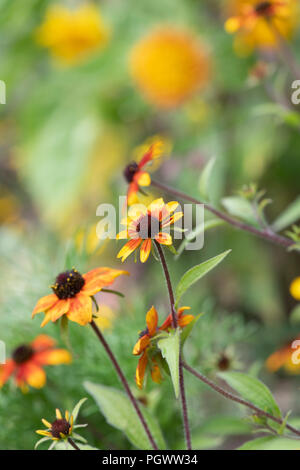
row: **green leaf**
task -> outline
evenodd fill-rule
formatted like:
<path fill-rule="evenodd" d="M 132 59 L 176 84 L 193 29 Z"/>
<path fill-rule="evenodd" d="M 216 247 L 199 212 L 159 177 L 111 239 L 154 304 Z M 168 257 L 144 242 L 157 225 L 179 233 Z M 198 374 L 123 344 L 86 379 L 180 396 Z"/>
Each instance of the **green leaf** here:
<path fill-rule="evenodd" d="M 184 250 L 187 244 L 195 239 L 199 234 L 208 230 L 224 224 L 226 223 L 221 219 L 215 218 L 214 218 L 204 222 L 204 226 L 203 224 L 198 225 L 194 230 L 189 233 L 186 234 L 184 239 L 180 245 L 177 251 L 177 255 L 175 258 L 177 260 Z"/>
<path fill-rule="evenodd" d="M 162 339 L 157 342 L 157 345 L 161 352 L 163 357 L 167 362 L 170 371 L 176 398 L 178 398 L 179 394 L 179 364 L 180 342 L 180 330 L 178 327 L 176 330 L 169 333 L 167 338 Z"/>
<path fill-rule="evenodd" d="M 223 372 L 218 374 L 222 379 L 226 381 L 228 385 L 238 392 L 245 400 L 249 401 L 264 411 L 269 413 L 276 417 L 281 418 L 281 413 L 279 408 L 273 396 L 267 386 L 260 381 L 256 378 L 239 372 Z"/>
<path fill-rule="evenodd" d="M 274 436 L 267 436 L 261 437 L 247 442 L 237 449 L 239 450 L 300 450 L 300 440 L 283 438 L 278 437 Z"/>
<path fill-rule="evenodd" d="M 285 209 L 273 223 L 272 226 L 273 230 L 276 232 L 282 231 L 300 219 L 300 196 L 298 196 L 298 198 Z"/>
<path fill-rule="evenodd" d="M 256 226 L 258 225 L 255 215 L 254 210 L 250 202 L 246 199 L 240 196 L 231 196 L 222 199 L 222 203 L 228 213 L 249 223 Z"/>
<path fill-rule="evenodd" d="M 48 437 L 46 436 L 42 438 L 37 441 L 34 447 L 34 449 L 37 449 L 38 446 L 44 442 L 51 440 L 51 437 Z"/>
<path fill-rule="evenodd" d="M 251 433 L 253 429 L 253 426 L 245 420 L 239 418 L 227 416 L 215 416 L 204 423 L 201 427 L 201 432 L 211 434 L 215 434 L 219 436 L 225 436 L 246 434 Z"/>
<path fill-rule="evenodd" d="M 54 450 L 76 450 L 66 441 L 60 441 L 55 444 Z M 93 447 L 87 444 L 77 443 L 79 442 L 75 441 L 76 445 L 81 449 L 79 450 L 100 450 L 100 449 Z"/>
<path fill-rule="evenodd" d="M 183 275 L 178 284 L 176 288 L 176 306 L 177 306 L 181 298 L 186 291 L 190 287 L 199 280 L 216 266 L 229 254 L 231 250 L 228 250 L 200 264 L 195 266 L 189 270 Z"/>
<path fill-rule="evenodd" d="M 209 189 L 210 191 L 211 184 L 210 184 L 215 163 L 216 159 L 215 158 L 211 158 L 206 165 L 201 174 L 199 180 L 198 188 L 201 196 L 203 198 L 206 200 L 210 200 Z"/>
<path fill-rule="evenodd" d="M 74 422 L 75 423 L 77 419 L 80 409 L 83 404 L 87 399 L 88 398 L 84 398 L 80 400 L 75 406 L 71 414 L 73 416 Z"/>
<path fill-rule="evenodd" d="M 292 311 L 289 318 L 291 323 L 294 324 L 300 323 L 300 305 L 297 305 Z"/>
<path fill-rule="evenodd" d="M 113 388 L 93 383 L 87 381 L 83 383 L 85 388 L 95 400 L 101 412 L 105 417 L 109 424 L 123 432 L 134 446 L 140 449 L 148 450 L 152 448 L 145 431 L 129 399 L 125 393 L 119 390 Z M 148 410 L 140 406 L 145 419 L 154 438 L 157 444 L 159 449 L 165 449 L 166 447 L 160 428 L 157 422 L 153 417 Z"/>

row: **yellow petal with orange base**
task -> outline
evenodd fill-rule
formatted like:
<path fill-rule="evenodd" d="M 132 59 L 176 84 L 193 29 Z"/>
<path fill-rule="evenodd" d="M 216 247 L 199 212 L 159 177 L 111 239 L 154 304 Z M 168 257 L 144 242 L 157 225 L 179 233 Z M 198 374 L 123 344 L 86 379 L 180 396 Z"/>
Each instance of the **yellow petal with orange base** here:
<path fill-rule="evenodd" d="M 39 335 L 31 342 L 31 344 L 32 348 L 35 350 L 39 350 L 44 349 L 51 348 L 55 346 L 56 342 L 55 340 L 47 335 L 43 334 Z"/>
<path fill-rule="evenodd" d="M 38 313 L 43 312 L 54 306 L 53 305 L 59 300 L 55 294 L 50 294 L 39 299 L 32 313 L 32 318 Z"/>
<path fill-rule="evenodd" d="M 143 241 L 143 242 L 140 249 L 140 261 L 143 263 L 145 263 L 148 259 L 151 252 L 152 242 L 152 240 L 151 239 L 147 239 Z"/>
<path fill-rule="evenodd" d="M 141 239 L 132 239 L 125 244 L 119 252 L 117 256 L 117 258 L 122 258 L 122 262 L 124 262 L 131 253 L 137 248 L 138 248 L 142 241 Z"/>
<path fill-rule="evenodd" d="M 181 328 L 183 328 L 189 324 L 194 320 L 194 316 L 192 315 L 184 315 L 178 319 L 178 323 Z"/>
<path fill-rule="evenodd" d="M 172 239 L 171 235 L 164 232 L 160 232 L 155 236 L 155 240 L 159 243 L 163 245 L 167 245 L 168 246 L 172 245 Z"/>
<path fill-rule="evenodd" d="M 50 314 L 52 322 L 54 322 L 56 321 L 68 311 L 70 307 L 70 299 L 64 299 L 60 300 L 51 308 L 47 311 L 47 314 Z"/>
<path fill-rule="evenodd" d="M 150 339 L 148 335 L 143 335 L 137 342 L 134 347 L 133 350 L 132 354 L 135 355 L 139 355 L 148 347 L 150 343 Z"/>
<path fill-rule="evenodd" d="M 81 291 L 81 293 L 91 296 L 98 292 L 104 287 L 110 286 L 114 281 L 118 277 L 122 275 L 126 275 L 130 274 L 127 271 L 108 268 L 97 268 L 87 273 L 83 276 L 85 283 Z"/>
<path fill-rule="evenodd" d="M 148 330 L 150 337 L 153 337 L 156 333 L 156 331 L 158 323 L 158 315 L 157 311 L 153 305 L 150 310 L 147 312 L 146 317 L 146 322 Z"/>
<path fill-rule="evenodd" d="M 69 313 L 68 311 L 67 315 L 68 319 L 79 324 L 79 325 L 84 326 L 92 321 L 92 300 L 90 296 L 79 294 L 71 300 Z"/>
<path fill-rule="evenodd" d="M 70 364 L 72 361 L 72 357 L 70 353 L 70 352 L 65 349 L 51 349 L 53 350 L 43 351 L 35 354 L 34 359 L 34 361 L 42 365 L 49 365 Z"/>
<path fill-rule="evenodd" d="M 162 377 L 160 369 L 158 364 L 157 363 L 153 358 L 152 360 L 151 373 L 151 377 L 152 379 L 155 383 L 160 384 L 162 381 Z"/>
<path fill-rule="evenodd" d="M 40 389 L 41 388 L 45 385 L 46 381 L 46 375 L 43 369 L 37 365 L 31 363 L 27 365 L 26 366 L 26 372 L 25 372 L 23 377 L 27 384 L 34 388 Z"/>
<path fill-rule="evenodd" d="M 141 389 L 143 385 L 144 378 L 147 365 L 148 361 L 148 359 L 146 351 L 145 351 L 141 357 L 140 357 L 136 371 L 136 382 L 137 386 Z"/>
<path fill-rule="evenodd" d="M 137 173 L 135 180 L 139 186 L 149 186 L 151 183 L 151 178 L 149 174 L 150 173 L 140 171 L 140 172 Z"/>

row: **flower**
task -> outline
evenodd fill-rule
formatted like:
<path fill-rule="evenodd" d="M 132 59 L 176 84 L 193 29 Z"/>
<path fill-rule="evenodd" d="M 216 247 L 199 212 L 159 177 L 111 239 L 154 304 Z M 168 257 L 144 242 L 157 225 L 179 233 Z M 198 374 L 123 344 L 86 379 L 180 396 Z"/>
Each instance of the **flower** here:
<path fill-rule="evenodd" d="M 72 360 L 71 355 L 67 350 L 55 348 L 56 343 L 53 339 L 46 335 L 39 335 L 29 344 L 23 344 L 19 346 L 13 351 L 12 356 L 4 365 L 0 366 L 0 387 L 4 385 L 10 376 L 14 375 L 17 386 L 26 391 L 28 385 L 29 385 L 35 388 L 42 388 L 46 382 L 46 374 L 41 366 L 48 365 L 69 364 Z"/>
<path fill-rule="evenodd" d="M 76 420 L 81 406 L 86 400 L 86 398 L 82 398 L 76 405 L 73 410 L 71 414 L 66 410 L 64 417 L 62 415 L 59 409 L 56 409 L 56 419 L 51 423 L 45 419 L 42 419 L 42 423 L 45 425 L 46 429 L 44 430 L 37 430 L 36 433 L 44 437 L 36 443 L 35 448 L 36 448 L 43 442 L 50 440 L 54 441 L 48 450 L 50 450 L 54 447 L 57 441 L 69 439 L 72 435 L 72 439 L 81 441 L 85 443 L 87 441 L 79 435 L 74 433 L 74 429 L 83 427 L 87 426 L 85 424 L 81 425 L 75 425 Z"/>
<path fill-rule="evenodd" d="M 140 260 L 142 263 L 146 262 L 150 254 L 152 246 L 152 238 L 156 242 L 163 245 L 172 245 L 172 238 L 170 234 L 163 231 L 163 229 L 173 224 L 183 216 L 182 212 L 173 213 L 180 204 L 175 201 L 165 204 L 163 199 L 160 198 L 153 201 L 148 207 L 141 205 L 133 206 L 129 211 L 128 218 L 121 222 L 127 226 L 126 230 L 122 231 L 117 235 L 117 239 L 129 238 L 130 239 L 119 252 L 117 257 L 122 258 L 122 262 L 136 249 L 141 245 L 140 252 Z"/>
<path fill-rule="evenodd" d="M 137 149 L 136 153 L 141 155 L 139 162 L 133 161 L 127 165 L 123 173 L 126 181 L 129 184 L 127 194 L 127 204 L 131 205 L 138 202 L 137 194 L 141 186 L 149 186 L 151 183 L 151 179 L 149 173 L 145 169 L 153 165 L 154 161 L 157 162 L 161 159 L 162 155 L 166 155 L 170 149 L 170 145 L 164 140 L 158 137 L 153 137 Z"/>
<path fill-rule="evenodd" d="M 130 56 L 130 70 L 134 81 L 148 100 L 159 108 L 172 108 L 178 106 L 198 90 L 206 85 L 209 79 L 210 73 L 210 62 L 205 48 L 202 43 L 189 32 L 166 26 L 161 26 L 151 31 L 147 36 L 143 38 L 134 46 Z"/>
<path fill-rule="evenodd" d="M 300 277 L 298 277 L 294 279 L 290 286 L 290 292 L 293 297 L 297 300 L 300 301 Z"/>
<path fill-rule="evenodd" d="M 92 321 L 92 297 L 103 288 L 112 284 L 117 277 L 123 274 L 128 274 L 128 272 L 104 267 L 91 270 L 87 273 L 82 275 L 74 268 L 71 270 L 60 273 L 56 278 L 55 284 L 51 286 L 54 293 L 41 298 L 37 303 L 32 313 L 32 317 L 39 313 L 44 312 L 45 317 L 41 325 L 43 327 L 50 321 L 54 322 L 64 315 L 70 320 L 75 322 L 83 326 Z"/>
<path fill-rule="evenodd" d="M 147 365 L 150 363 L 150 368 L 152 380 L 157 383 L 161 383 L 162 377 L 159 365 L 160 356 L 160 352 L 158 352 L 153 344 L 153 340 L 160 331 L 168 331 L 172 326 L 172 315 L 170 314 L 165 321 L 162 326 L 158 328 L 158 313 L 153 305 L 146 315 L 146 323 L 147 327 L 145 331 L 142 332 L 139 339 L 133 349 L 133 355 L 141 355 L 136 370 L 136 382 L 138 387 L 142 388 Z M 194 320 L 194 315 L 185 315 L 183 314 L 185 310 L 189 309 L 189 307 L 183 307 L 178 310 L 178 324 L 182 329 Z"/>
<path fill-rule="evenodd" d="M 295 341 L 287 344 L 269 356 L 266 362 L 267 369 L 271 372 L 275 372 L 282 367 L 289 373 L 296 374 L 300 373 L 300 368 L 299 353 L 297 347 L 299 348 L 300 342 L 300 336 Z M 298 341 L 299 345 L 295 347 L 293 347 Z M 294 355 L 298 356 L 296 362 L 294 356 Z"/>
<path fill-rule="evenodd" d="M 108 28 L 104 23 L 100 15 L 97 7 L 91 3 L 86 3 L 73 9 L 69 9 L 60 5 L 53 5 L 47 10 L 46 17 L 42 25 L 38 29 L 36 35 L 37 42 L 42 46 L 50 49 L 54 58 L 58 59 L 62 63 L 66 65 L 71 65 L 79 62 L 92 52 L 102 47 L 106 44 L 108 37 Z"/>
<path fill-rule="evenodd" d="M 225 28 L 228 33 L 238 33 L 235 42 L 235 48 L 239 54 L 246 54 L 259 47 L 277 47 L 279 35 L 286 39 L 290 37 L 298 22 L 299 12 L 298 0 L 272 0 L 268 1 L 252 0 L 231 0 L 229 3 L 229 10 L 232 14 L 225 23 Z"/>

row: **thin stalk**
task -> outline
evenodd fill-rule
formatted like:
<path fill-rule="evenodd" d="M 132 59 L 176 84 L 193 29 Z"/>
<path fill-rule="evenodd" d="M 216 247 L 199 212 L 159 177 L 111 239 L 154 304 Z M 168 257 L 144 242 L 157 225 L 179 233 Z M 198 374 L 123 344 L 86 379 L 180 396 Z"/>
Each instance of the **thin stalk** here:
<path fill-rule="evenodd" d="M 245 406 L 254 411 L 259 415 L 264 416 L 269 419 L 281 425 L 285 423 L 283 420 L 261 409 L 249 402 L 243 399 L 238 397 L 231 393 L 223 389 L 223 388 L 216 384 L 205 376 L 194 369 L 184 362 L 181 364 L 184 368 L 200 380 L 227 399 L 231 400 Z M 298 436 L 300 436 L 300 431 L 288 424 L 285 424 L 285 427 Z"/>
<path fill-rule="evenodd" d="M 152 180 L 152 186 L 171 194 L 178 198 L 191 202 L 195 204 L 202 204 L 204 208 L 212 213 L 229 224 L 239 229 L 253 234 L 264 239 L 273 243 L 287 248 L 291 247 L 294 243 L 293 241 L 285 237 L 278 235 L 269 229 L 258 229 L 250 225 L 248 225 L 233 218 L 229 215 L 220 211 L 209 204 L 205 203 L 178 190 L 157 181 Z"/>
<path fill-rule="evenodd" d="M 71 438 L 68 438 L 68 441 L 71 446 L 76 450 L 81 450 Z"/>
<path fill-rule="evenodd" d="M 187 404 L 186 399 L 184 381 L 183 371 L 182 366 L 182 353 L 180 349 L 179 358 L 179 383 L 181 403 L 186 445 L 188 450 L 192 450 L 191 441 L 191 437 L 188 416 Z M 177 317 L 177 313 L 175 309 L 175 300 L 171 280 L 166 261 L 161 245 L 155 241 L 155 243 L 160 259 L 164 274 L 166 280 L 170 303 L 172 316 L 172 323 L 174 328 L 177 328 L 178 324 Z"/>
<path fill-rule="evenodd" d="M 118 375 L 131 402 L 136 412 L 147 435 L 153 449 L 158 450 L 157 445 L 152 435 L 143 415 L 140 409 L 136 400 L 131 391 L 127 381 L 114 355 L 104 337 L 94 321 L 92 319 L 91 325 L 99 340 L 104 348 L 112 363 L 115 368 Z"/>

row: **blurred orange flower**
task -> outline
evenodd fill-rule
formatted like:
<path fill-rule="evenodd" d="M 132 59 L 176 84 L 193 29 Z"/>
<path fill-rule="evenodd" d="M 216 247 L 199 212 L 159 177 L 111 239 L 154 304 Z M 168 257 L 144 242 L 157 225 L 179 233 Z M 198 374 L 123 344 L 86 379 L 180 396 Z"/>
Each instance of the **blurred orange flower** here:
<path fill-rule="evenodd" d="M 272 0 L 268 1 L 252 0 L 229 0 L 229 17 L 225 24 L 226 31 L 230 33 L 237 33 L 234 45 L 237 52 L 241 54 L 247 54 L 257 47 L 276 47 L 278 43 L 278 34 L 287 39 L 291 36 L 299 21 L 299 7 L 298 0 Z"/>
<path fill-rule="evenodd" d="M 63 272 L 57 276 L 55 284 L 51 286 L 54 293 L 41 298 L 37 303 L 32 313 L 32 317 L 39 313 L 44 312 L 45 317 L 41 325 L 42 327 L 50 321 L 54 322 L 64 315 L 70 320 L 75 322 L 83 326 L 92 321 L 92 297 L 103 288 L 112 284 L 117 277 L 123 274 L 128 274 L 128 272 L 104 267 L 91 270 L 87 273 L 82 275 L 75 269 Z"/>
<path fill-rule="evenodd" d="M 107 42 L 109 33 L 107 27 L 104 23 L 100 15 L 98 8 L 93 3 L 85 3 L 73 9 L 70 9 L 58 4 L 50 6 L 47 11 L 45 19 L 43 23 L 38 29 L 36 35 L 36 40 L 41 46 L 49 48 L 54 58 L 58 59 L 62 63 L 66 65 L 76 64 L 93 52 L 104 46 Z"/>
<path fill-rule="evenodd" d="M 138 387 L 142 389 L 145 374 L 147 366 L 150 361 L 150 367 L 152 380 L 157 383 L 161 383 L 162 376 L 158 362 L 159 352 L 157 354 L 154 349 L 152 354 L 148 354 L 151 346 L 151 340 L 161 331 L 167 331 L 172 325 L 172 315 L 170 314 L 165 321 L 162 326 L 158 328 L 158 313 L 153 305 L 146 315 L 146 323 L 147 327 L 145 331 L 142 332 L 139 339 L 133 349 L 133 355 L 141 355 L 136 370 L 136 382 Z M 194 317 L 193 315 L 183 315 L 184 311 L 190 307 L 183 307 L 178 310 L 178 325 L 183 328 L 193 321 Z"/>
<path fill-rule="evenodd" d="M 175 107 L 181 104 L 195 92 L 206 85 L 209 79 L 211 66 L 209 58 L 204 45 L 188 31 L 184 31 L 173 27 L 166 26 L 162 26 L 151 31 L 147 36 L 143 38 L 134 46 L 130 56 L 130 70 L 134 81 L 148 100 L 159 108 L 170 108 Z"/>
<path fill-rule="evenodd" d="M 132 206 L 133 210 L 129 209 L 128 217 L 121 222 L 128 227 L 117 235 L 117 239 L 129 238 L 130 239 L 119 252 L 117 257 L 122 258 L 122 262 L 135 250 L 141 245 L 140 252 L 140 260 L 142 263 L 146 262 L 150 254 L 152 247 L 152 239 L 163 245 L 172 245 L 172 236 L 164 231 L 165 228 L 173 224 L 183 216 L 183 212 L 177 212 L 173 214 L 179 204 L 175 201 L 165 204 L 163 198 L 155 199 L 148 207 L 142 205 Z"/>
<path fill-rule="evenodd" d="M 35 388 L 40 388 L 44 386 L 46 382 L 46 374 L 41 366 L 48 365 L 69 364 L 72 360 L 71 354 L 67 350 L 55 348 L 56 342 L 48 336 L 39 334 L 31 344 L 23 344 L 19 346 L 13 351 L 12 356 L 4 365 L 0 366 L 0 387 L 4 385 L 10 376 L 14 375 L 17 386 L 21 387 L 25 391 L 28 385 L 29 385 Z"/>
<path fill-rule="evenodd" d="M 268 357 L 266 364 L 267 369 L 271 372 L 275 372 L 282 367 L 288 372 L 296 374 L 300 373 L 300 336 L 295 341 L 299 341 L 299 345 L 295 347 L 294 342 L 292 342 L 281 348 Z M 295 360 L 295 355 L 296 357 L 297 360 Z"/>

